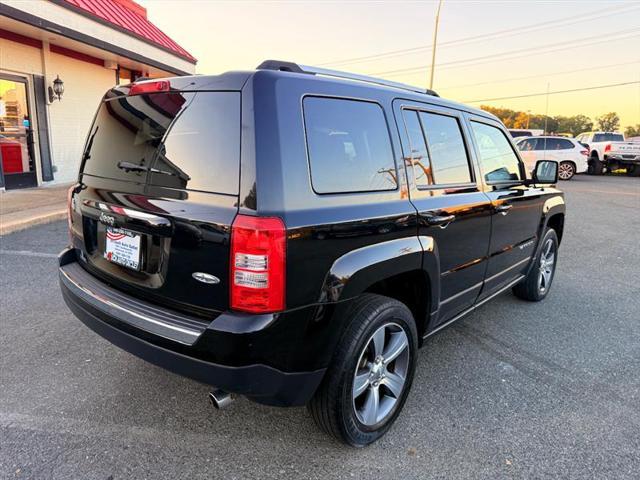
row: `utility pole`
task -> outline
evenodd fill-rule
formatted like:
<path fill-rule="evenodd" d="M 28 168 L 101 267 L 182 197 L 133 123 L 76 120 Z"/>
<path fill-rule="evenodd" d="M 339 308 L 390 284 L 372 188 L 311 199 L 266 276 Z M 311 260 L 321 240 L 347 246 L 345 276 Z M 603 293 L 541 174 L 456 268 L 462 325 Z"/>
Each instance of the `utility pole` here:
<path fill-rule="evenodd" d="M 437 38 L 439 24 L 439 20 L 440 12 L 443 0 L 439 0 L 435 20 L 435 24 L 433 40 L 432 55 L 430 76 L 429 89 L 433 89 L 434 74 L 436 54 Z"/>
<path fill-rule="evenodd" d="M 544 131 L 544 135 L 548 134 L 547 130 L 548 124 L 549 101 L 549 99 L 550 83 L 548 82 L 547 86 L 546 105 L 545 112 Z"/>

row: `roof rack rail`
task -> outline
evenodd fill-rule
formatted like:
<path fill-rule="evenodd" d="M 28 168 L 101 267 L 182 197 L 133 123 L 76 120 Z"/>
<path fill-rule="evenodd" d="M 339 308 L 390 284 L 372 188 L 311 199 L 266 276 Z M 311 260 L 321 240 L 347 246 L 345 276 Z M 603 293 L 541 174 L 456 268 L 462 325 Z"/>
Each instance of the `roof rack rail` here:
<path fill-rule="evenodd" d="M 257 67 L 258 70 L 272 70 L 319 75 L 352 80 L 396 88 L 429 95 L 439 97 L 435 91 L 397 82 L 387 80 L 369 76 L 340 71 L 304 65 L 300 65 L 292 62 L 273 60 L 266 60 Z"/>

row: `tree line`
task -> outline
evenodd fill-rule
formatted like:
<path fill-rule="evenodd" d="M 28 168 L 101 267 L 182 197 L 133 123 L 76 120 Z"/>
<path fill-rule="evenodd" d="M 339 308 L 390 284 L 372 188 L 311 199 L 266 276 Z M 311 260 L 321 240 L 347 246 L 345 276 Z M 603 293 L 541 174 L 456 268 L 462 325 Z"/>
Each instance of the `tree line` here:
<path fill-rule="evenodd" d="M 524 129 L 540 129 L 545 131 L 545 133 L 570 133 L 575 136 L 581 133 L 591 131 L 595 129 L 599 131 L 619 131 L 620 127 L 620 119 L 616 112 L 609 112 L 595 118 L 595 121 L 585 115 L 565 116 L 550 116 L 519 111 L 503 108 L 481 105 L 481 109 L 489 112 L 495 115 L 504 123 L 507 128 Z M 627 137 L 640 136 L 640 124 L 625 127 L 625 134 Z"/>

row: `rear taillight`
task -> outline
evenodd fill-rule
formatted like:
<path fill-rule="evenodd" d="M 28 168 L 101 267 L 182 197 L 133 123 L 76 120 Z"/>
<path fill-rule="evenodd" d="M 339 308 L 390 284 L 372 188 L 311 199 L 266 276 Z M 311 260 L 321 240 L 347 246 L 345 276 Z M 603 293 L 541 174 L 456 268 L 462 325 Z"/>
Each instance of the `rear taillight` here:
<path fill-rule="evenodd" d="M 153 93 L 164 92 L 170 91 L 170 82 L 165 80 L 160 81 L 148 82 L 136 84 L 132 84 L 129 90 L 128 95 L 136 95 Z"/>
<path fill-rule="evenodd" d="M 589 155 L 589 151 L 587 150 L 584 150 L 580 151 L 581 154 L 585 156 L 588 156 Z"/>
<path fill-rule="evenodd" d="M 272 217 L 257 217 L 242 215 L 238 215 L 233 222 L 231 232 L 230 298 L 231 308 L 235 310 L 256 313 L 265 313 L 285 310 L 285 272 L 286 258 L 285 254 L 286 236 L 286 230 L 283 222 L 280 218 Z"/>
<path fill-rule="evenodd" d="M 604 149 L 604 151 L 605 153 L 611 151 L 611 144 L 607 144 Z"/>

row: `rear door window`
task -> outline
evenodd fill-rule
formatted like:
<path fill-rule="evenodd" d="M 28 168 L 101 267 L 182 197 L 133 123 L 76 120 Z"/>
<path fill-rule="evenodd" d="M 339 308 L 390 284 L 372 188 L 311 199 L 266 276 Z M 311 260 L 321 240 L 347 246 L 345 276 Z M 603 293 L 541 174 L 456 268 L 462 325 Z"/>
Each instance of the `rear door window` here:
<path fill-rule="evenodd" d="M 537 151 L 544 150 L 548 150 L 548 146 L 547 139 L 545 138 L 538 138 L 534 147 L 534 150 L 539 150 Z"/>
<path fill-rule="evenodd" d="M 371 102 L 323 97 L 306 97 L 303 102 L 304 117 L 312 184 L 315 192 L 320 194 L 394 190 L 397 188 L 397 174 L 390 137 L 385 116 L 381 106 Z"/>
<path fill-rule="evenodd" d="M 404 110 L 404 118 L 410 143 L 411 153 L 411 161 L 413 168 L 414 178 L 417 186 L 427 186 L 433 184 L 433 179 L 431 171 L 431 166 L 428 152 L 424 136 L 417 111 L 411 110 Z"/>
<path fill-rule="evenodd" d="M 520 167 L 520 163 L 510 143 L 502 130 L 496 127 L 486 124 L 473 121 L 471 123 L 472 129 L 479 153 L 480 164 L 484 173 L 485 180 L 490 183 L 495 182 L 501 182 L 516 181 L 521 178 Z M 540 138 L 537 143 L 540 144 Z"/>
<path fill-rule="evenodd" d="M 456 117 L 426 112 L 420 112 L 420 118 L 426 139 L 431 162 L 433 180 L 434 184 L 459 184 L 468 183 L 472 181 L 468 158 L 460 126 Z"/>

